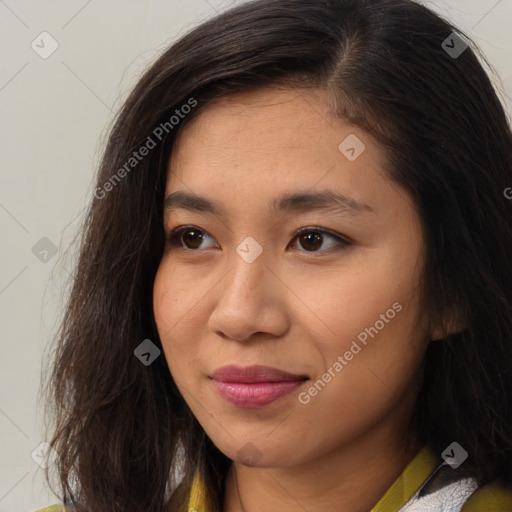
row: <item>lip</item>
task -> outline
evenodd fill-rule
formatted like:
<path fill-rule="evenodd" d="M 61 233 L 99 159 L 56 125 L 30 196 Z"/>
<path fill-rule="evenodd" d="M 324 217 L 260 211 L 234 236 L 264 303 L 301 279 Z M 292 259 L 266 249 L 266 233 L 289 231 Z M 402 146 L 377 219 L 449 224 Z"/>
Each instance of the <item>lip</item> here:
<path fill-rule="evenodd" d="M 293 374 L 273 367 L 258 365 L 243 367 L 235 365 L 227 365 L 218 369 L 212 374 L 211 378 L 217 381 L 225 382 L 248 383 L 275 382 L 285 382 L 303 380 L 307 379 L 308 375 Z"/>
<path fill-rule="evenodd" d="M 308 376 L 294 374 L 272 367 L 257 365 L 246 367 L 227 365 L 216 370 L 211 377 L 213 384 L 222 397 L 232 405 L 242 408 L 258 408 L 263 407 L 288 394 L 304 384 L 308 380 Z"/>

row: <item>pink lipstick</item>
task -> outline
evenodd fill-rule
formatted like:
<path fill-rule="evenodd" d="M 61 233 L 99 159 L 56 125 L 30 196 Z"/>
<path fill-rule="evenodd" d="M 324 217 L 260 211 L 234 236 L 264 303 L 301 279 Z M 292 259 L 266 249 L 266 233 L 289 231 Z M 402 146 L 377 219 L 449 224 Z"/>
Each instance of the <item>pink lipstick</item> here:
<path fill-rule="evenodd" d="M 224 399 L 234 406 L 242 408 L 259 408 L 269 404 L 293 391 L 302 385 L 309 378 L 305 375 L 298 375 L 271 367 L 258 365 L 243 367 L 232 365 L 227 365 L 216 370 L 211 377 L 214 385 Z"/>

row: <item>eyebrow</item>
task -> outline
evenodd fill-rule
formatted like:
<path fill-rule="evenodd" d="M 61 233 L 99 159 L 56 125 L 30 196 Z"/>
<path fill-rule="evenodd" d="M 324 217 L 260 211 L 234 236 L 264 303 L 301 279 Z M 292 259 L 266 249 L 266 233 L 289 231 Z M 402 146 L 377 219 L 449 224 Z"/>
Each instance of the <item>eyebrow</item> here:
<path fill-rule="evenodd" d="M 352 215 L 362 213 L 376 212 L 368 205 L 348 196 L 328 189 L 314 193 L 302 192 L 289 193 L 275 199 L 269 205 L 270 211 L 276 213 L 280 212 L 303 213 L 320 210 L 338 212 Z M 191 193 L 183 191 L 177 191 L 167 196 L 164 202 L 164 209 L 168 211 L 180 208 L 193 212 L 208 213 L 221 217 L 227 217 L 226 209 L 220 202 Z"/>

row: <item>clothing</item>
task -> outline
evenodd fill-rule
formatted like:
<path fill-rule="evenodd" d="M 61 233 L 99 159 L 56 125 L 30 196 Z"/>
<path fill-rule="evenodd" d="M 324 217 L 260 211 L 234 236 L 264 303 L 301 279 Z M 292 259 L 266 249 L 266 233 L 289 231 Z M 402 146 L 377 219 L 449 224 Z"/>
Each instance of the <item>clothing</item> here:
<path fill-rule="evenodd" d="M 476 481 L 463 473 L 463 465 L 458 468 L 462 470 L 455 469 L 435 455 L 429 447 L 423 447 L 373 508 L 370 512 L 512 512 L 512 489 L 506 489 L 495 484 L 489 484 L 479 488 Z M 196 477 L 193 482 L 188 505 L 188 512 L 209 512 L 202 496 L 202 488 L 200 479 Z M 63 507 L 56 505 L 36 512 L 66 512 Z"/>

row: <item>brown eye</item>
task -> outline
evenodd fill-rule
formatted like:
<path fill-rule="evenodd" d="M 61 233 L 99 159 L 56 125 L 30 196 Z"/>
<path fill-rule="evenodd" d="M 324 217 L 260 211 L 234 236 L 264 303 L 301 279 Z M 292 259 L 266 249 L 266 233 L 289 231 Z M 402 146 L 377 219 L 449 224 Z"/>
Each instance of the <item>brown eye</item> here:
<path fill-rule="evenodd" d="M 297 239 L 301 246 L 303 248 L 308 252 L 325 252 L 324 250 L 318 251 L 322 246 L 327 238 L 336 242 L 326 249 L 338 246 L 338 249 L 343 249 L 350 245 L 350 243 L 340 237 L 321 228 L 309 228 L 303 228 L 299 231 L 294 240 Z"/>
<path fill-rule="evenodd" d="M 195 249 L 199 248 L 202 242 L 202 236 L 201 232 L 194 230 L 187 230 L 183 232 L 182 239 L 187 247 Z"/>
<path fill-rule="evenodd" d="M 177 246 L 180 248 L 194 250 L 198 250 L 205 239 L 210 238 L 204 231 L 193 226 L 185 226 L 172 230 L 167 238 L 167 242 L 172 246 Z"/>
<path fill-rule="evenodd" d="M 308 250 L 316 250 L 321 247 L 323 239 L 321 234 L 315 232 L 311 232 L 300 236 L 299 240 L 302 246 Z"/>

